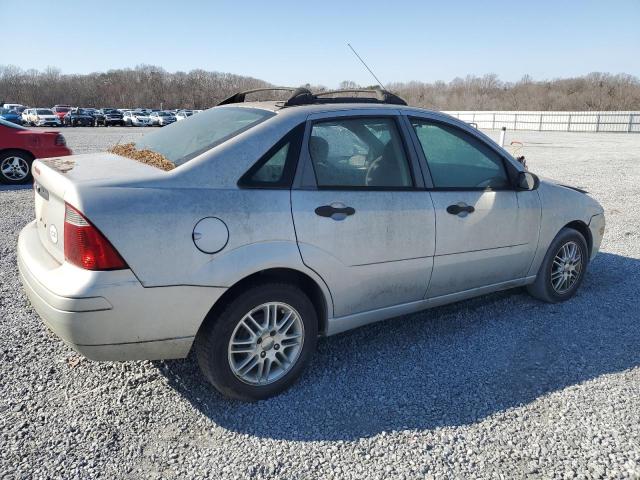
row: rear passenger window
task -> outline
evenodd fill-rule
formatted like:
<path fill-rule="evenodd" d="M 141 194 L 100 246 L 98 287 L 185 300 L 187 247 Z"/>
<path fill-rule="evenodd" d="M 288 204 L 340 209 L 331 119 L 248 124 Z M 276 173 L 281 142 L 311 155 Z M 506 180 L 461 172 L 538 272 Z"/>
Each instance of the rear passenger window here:
<path fill-rule="evenodd" d="M 409 188 L 414 186 L 409 165 L 395 121 L 391 118 L 353 118 L 318 122 L 313 125 L 308 147 L 315 173 L 318 186 L 328 188 Z"/>
<path fill-rule="evenodd" d="M 511 187 L 501 156 L 479 140 L 459 129 L 438 123 L 413 119 L 412 123 L 426 158 L 435 188 L 501 189 Z"/>
<path fill-rule="evenodd" d="M 256 182 L 277 183 L 281 181 L 284 173 L 285 165 L 289 148 L 289 143 L 287 143 L 278 150 L 251 176 L 251 181 Z"/>
<path fill-rule="evenodd" d="M 305 126 L 302 124 L 293 129 L 283 138 L 279 141 L 243 175 L 237 184 L 241 187 L 248 188 L 290 188 L 294 175 Z"/>

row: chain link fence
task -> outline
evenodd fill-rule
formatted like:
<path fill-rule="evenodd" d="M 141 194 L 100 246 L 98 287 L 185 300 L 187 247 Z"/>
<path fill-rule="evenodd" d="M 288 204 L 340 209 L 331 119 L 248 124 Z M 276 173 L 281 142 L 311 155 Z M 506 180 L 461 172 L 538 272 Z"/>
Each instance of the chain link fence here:
<path fill-rule="evenodd" d="M 521 111 L 443 111 L 446 113 L 466 122 L 471 123 L 482 129 L 500 129 L 504 127 L 509 130 L 559 131 L 574 132 L 601 132 L 640 133 L 640 111 L 619 112 L 605 111 L 598 112 L 588 111 L 563 112 Z"/>

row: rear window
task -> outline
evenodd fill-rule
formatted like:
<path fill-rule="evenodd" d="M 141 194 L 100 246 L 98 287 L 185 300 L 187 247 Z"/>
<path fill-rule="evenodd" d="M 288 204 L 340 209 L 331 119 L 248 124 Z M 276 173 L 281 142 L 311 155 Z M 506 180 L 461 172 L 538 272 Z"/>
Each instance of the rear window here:
<path fill-rule="evenodd" d="M 173 123 L 158 131 L 146 135 L 134 145 L 138 149 L 147 149 L 161 154 L 177 166 L 184 164 L 191 159 L 249 129 L 275 115 L 273 112 L 260 109 L 236 107 L 226 107 L 209 109 L 184 121 Z"/>

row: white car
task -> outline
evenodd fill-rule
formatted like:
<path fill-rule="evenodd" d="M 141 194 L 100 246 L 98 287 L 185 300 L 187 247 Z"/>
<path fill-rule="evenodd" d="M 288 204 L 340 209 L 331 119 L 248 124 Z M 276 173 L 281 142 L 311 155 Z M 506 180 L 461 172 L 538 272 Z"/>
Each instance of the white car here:
<path fill-rule="evenodd" d="M 603 206 L 582 190 L 538 179 L 499 145 L 471 126 L 445 114 L 408 106 L 401 98 L 380 90 L 370 91 L 374 98 L 329 96 L 293 88 L 289 100 L 244 103 L 245 93 L 236 94 L 215 107 L 169 127 L 142 136 L 133 146 L 140 151 L 151 151 L 170 164 L 163 170 L 112 152 L 38 160 L 34 164 L 35 219 L 22 230 L 18 243 L 18 263 L 24 287 L 36 311 L 61 338 L 90 359 L 112 360 L 185 358 L 192 349 L 207 379 L 224 394 L 246 400 L 264 399 L 287 388 L 299 375 L 315 349 L 317 337 L 340 333 L 367 324 L 496 291 L 525 286 L 534 297 L 549 302 L 569 301 L 578 290 L 604 235 L 605 221 Z M 413 345 L 420 355 L 429 355 L 422 345 Z"/>
<path fill-rule="evenodd" d="M 61 122 L 55 113 L 51 109 L 45 108 L 31 108 L 23 111 L 22 118 L 23 123 L 32 126 L 60 126 Z"/>
<path fill-rule="evenodd" d="M 180 110 L 182 111 L 177 112 L 175 116 L 177 121 L 179 121 L 184 120 L 193 115 L 193 112 L 188 110 Z"/>
<path fill-rule="evenodd" d="M 176 117 L 171 113 L 164 111 L 158 112 L 153 112 L 149 115 L 150 121 L 151 126 L 160 126 L 160 127 L 168 125 L 176 121 Z"/>
<path fill-rule="evenodd" d="M 152 125 L 149 117 L 146 113 L 133 111 L 124 113 L 123 118 L 125 125 L 132 126 L 142 127 Z"/>
<path fill-rule="evenodd" d="M 16 104 L 6 103 L 2 105 L 2 109 L 3 108 L 10 110 L 16 109 L 22 107 L 24 106 L 21 104 Z"/>

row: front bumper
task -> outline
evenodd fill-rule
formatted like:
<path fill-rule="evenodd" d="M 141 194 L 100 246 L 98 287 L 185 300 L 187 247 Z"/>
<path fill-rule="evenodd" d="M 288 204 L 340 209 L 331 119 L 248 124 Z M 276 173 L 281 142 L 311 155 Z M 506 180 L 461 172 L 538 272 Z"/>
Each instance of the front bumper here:
<path fill-rule="evenodd" d="M 66 343 L 83 355 L 94 360 L 148 360 L 182 358 L 187 356 L 199 327 L 212 305 L 225 292 L 224 288 L 175 286 L 144 288 L 130 270 L 98 272 L 81 269 L 67 263 L 59 264 L 41 245 L 35 221 L 27 225 L 20 234 L 18 242 L 18 265 L 23 286 L 34 308 L 48 327 Z"/>
<path fill-rule="evenodd" d="M 590 260 L 594 259 L 599 251 L 602 240 L 604 235 L 606 222 L 605 218 L 604 213 L 603 213 L 592 216 L 589 223 L 589 227 L 591 234 L 591 238 L 592 242 Z"/>

